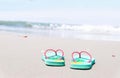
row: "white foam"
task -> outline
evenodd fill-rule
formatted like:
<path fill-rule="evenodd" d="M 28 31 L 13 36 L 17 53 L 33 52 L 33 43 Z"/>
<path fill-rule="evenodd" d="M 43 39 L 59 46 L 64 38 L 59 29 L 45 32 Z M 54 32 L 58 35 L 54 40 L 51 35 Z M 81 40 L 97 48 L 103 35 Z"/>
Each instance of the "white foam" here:
<path fill-rule="evenodd" d="M 29 33 L 38 34 L 42 36 L 56 37 L 60 36 L 59 37 L 77 38 L 82 39 L 93 39 L 100 40 L 98 39 L 103 40 L 120 40 L 120 26 L 106 25 L 86 25 L 88 24 L 81 25 L 77 25 L 61 24 L 54 24 L 50 23 L 52 24 L 45 24 L 47 26 L 43 26 L 45 25 L 43 24 L 33 24 L 32 27 L 28 28 L 25 27 L 21 28 L 23 27 L 18 28 L 20 27 L 8 26 L 0 25 L 0 30 L 5 31 L 3 30 L 8 31 L 18 32 L 21 33 L 19 32 L 24 33 Z"/>
<path fill-rule="evenodd" d="M 79 31 L 83 33 L 98 33 L 111 34 L 120 34 L 120 29 L 119 25 L 118 27 L 110 25 L 70 25 L 62 24 L 62 25 L 57 27 L 57 29 L 62 30 L 68 30 Z"/>

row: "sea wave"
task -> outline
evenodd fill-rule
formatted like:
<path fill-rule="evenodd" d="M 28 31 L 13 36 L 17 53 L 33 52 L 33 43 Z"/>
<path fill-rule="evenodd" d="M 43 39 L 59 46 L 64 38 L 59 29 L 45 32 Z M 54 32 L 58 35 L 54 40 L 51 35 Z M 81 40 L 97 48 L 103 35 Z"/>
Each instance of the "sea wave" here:
<path fill-rule="evenodd" d="M 49 23 L 45 23 L 33 22 L 19 21 L 0 21 L 0 29 L 3 30 L 18 30 L 22 29 L 20 30 L 26 30 L 24 29 L 29 30 L 27 29 L 32 30 L 61 30 L 66 31 L 64 30 L 76 31 L 80 31 L 82 33 L 95 33 L 99 34 L 97 33 L 102 34 L 120 34 L 120 26 L 118 25 L 119 26 L 109 25 L 94 25 L 80 24 L 82 25 L 74 24 L 63 24 Z"/>
<path fill-rule="evenodd" d="M 111 40 L 120 41 L 120 25 L 115 26 L 113 25 L 96 25 L 80 24 L 65 24 L 49 23 L 34 22 L 18 21 L 0 21 L 0 31 L 14 32 L 28 34 L 36 34 L 42 36 L 54 37 L 71 38 L 84 39 L 105 40 Z"/>

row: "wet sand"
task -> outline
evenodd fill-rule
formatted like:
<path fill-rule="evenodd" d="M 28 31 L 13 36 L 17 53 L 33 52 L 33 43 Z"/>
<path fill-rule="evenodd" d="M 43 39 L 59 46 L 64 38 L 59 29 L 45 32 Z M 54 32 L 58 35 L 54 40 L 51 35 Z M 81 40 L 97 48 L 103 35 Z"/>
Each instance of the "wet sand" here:
<path fill-rule="evenodd" d="M 70 39 L 54 38 L 40 37 L 29 35 L 23 35 L 7 33 L 0 33 L 0 74 L 0 78 L 120 78 L 120 73 L 119 75 L 120 69 L 120 42 L 118 41 L 106 41 L 86 40 L 74 39 Z M 82 51 L 80 50 L 85 50 L 89 52 L 95 59 L 96 60 L 96 64 L 93 66 L 91 70 L 76 70 L 70 69 L 71 53 L 74 51 Z M 59 48 L 65 51 L 65 64 L 67 64 L 63 67 L 54 67 L 46 66 L 42 60 L 41 61 L 42 52 L 40 52 L 50 48 L 57 49 Z"/>

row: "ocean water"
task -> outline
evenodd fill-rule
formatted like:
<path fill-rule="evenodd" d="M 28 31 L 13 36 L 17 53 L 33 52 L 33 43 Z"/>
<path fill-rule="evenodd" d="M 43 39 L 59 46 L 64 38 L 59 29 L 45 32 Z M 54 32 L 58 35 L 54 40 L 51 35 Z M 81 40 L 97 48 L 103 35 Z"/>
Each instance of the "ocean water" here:
<path fill-rule="evenodd" d="M 34 22 L 18 21 L 0 21 L 0 31 L 12 32 L 26 34 L 31 34 L 39 36 L 55 37 L 68 38 L 84 39 L 89 40 L 105 40 L 120 41 L 120 25 L 95 25 L 79 24 L 64 24 L 52 23 L 48 23 Z"/>

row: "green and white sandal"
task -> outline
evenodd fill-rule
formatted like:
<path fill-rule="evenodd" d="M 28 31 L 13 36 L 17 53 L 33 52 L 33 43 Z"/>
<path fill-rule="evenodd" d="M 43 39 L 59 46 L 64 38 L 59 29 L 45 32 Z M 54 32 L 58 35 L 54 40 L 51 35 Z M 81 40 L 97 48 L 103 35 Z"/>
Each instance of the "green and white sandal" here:
<path fill-rule="evenodd" d="M 64 54 L 63 50 L 59 49 L 55 50 L 51 49 L 47 49 L 44 53 L 43 57 L 42 55 L 42 60 L 44 61 L 46 65 L 51 66 L 65 66 Z"/>
<path fill-rule="evenodd" d="M 92 57 L 89 53 L 85 51 L 80 51 L 82 52 L 73 52 L 72 55 L 72 59 L 70 68 L 75 69 L 83 69 L 81 70 L 91 69 L 92 67 L 95 63 L 95 59 L 93 58 Z M 83 55 L 83 53 L 87 54 L 88 55 Z M 77 56 L 74 55 L 77 54 Z"/>

